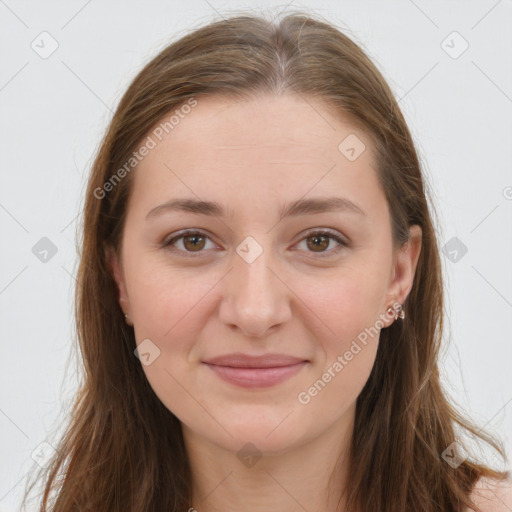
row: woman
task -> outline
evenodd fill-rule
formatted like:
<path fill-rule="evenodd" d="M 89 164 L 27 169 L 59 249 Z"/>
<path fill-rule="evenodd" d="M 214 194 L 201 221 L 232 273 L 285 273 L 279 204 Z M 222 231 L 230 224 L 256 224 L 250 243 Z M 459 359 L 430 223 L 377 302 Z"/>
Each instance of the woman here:
<path fill-rule="evenodd" d="M 471 459 L 454 428 L 479 437 L 504 455 L 498 443 L 464 418 L 451 406 L 440 384 L 437 360 L 443 325 L 443 285 L 438 246 L 416 151 L 402 114 L 382 75 L 356 44 L 325 21 L 300 13 L 287 16 L 275 25 L 255 16 L 238 16 L 202 27 L 167 47 L 139 73 L 120 102 L 92 168 L 85 203 L 82 248 L 76 293 L 77 326 L 85 373 L 68 428 L 48 472 L 41 510 L 67 511 L 303 510 L 314 511 L 420 511 L 506 510 L 512 506 L 505 474 Z"/>

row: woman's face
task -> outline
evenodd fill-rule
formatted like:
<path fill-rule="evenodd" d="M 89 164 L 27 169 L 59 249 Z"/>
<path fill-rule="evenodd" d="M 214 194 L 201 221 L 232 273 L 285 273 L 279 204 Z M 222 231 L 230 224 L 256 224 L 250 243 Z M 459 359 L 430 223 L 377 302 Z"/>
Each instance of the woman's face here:
<path fill-rule="evenodd" d="M 172 127 L 149 134 L 156 144 L 136 167 L 119 260 L 110 252 L 113 271 L 120 290 L 120 304 L 133 323 L 142 367 L 152 388 L 164 405 L 177 416 L 186 430 L 227 449 L 238 450 L 249 442 L 263 452 L 275 453 L 311 440 L 353 416 L 355 401 L 368 378 L 376 356 L 380 329 L 393 321 L 385 311 L 392 304 L 403 303 L 411 287 L 420 244 L 407 251 L 393 250 L 389 209 L 378 183 L 368 135 L 338 117 L 320 101 L 292 96 L 267 97 L 241 102 L 204 98 Z M 252 369 L 240 358 L 208 364 L 211 359 L 232 354 L 255 356 L 281 354 L 297 360 L 266 360 L 267 366 L 254 360 Z"/>

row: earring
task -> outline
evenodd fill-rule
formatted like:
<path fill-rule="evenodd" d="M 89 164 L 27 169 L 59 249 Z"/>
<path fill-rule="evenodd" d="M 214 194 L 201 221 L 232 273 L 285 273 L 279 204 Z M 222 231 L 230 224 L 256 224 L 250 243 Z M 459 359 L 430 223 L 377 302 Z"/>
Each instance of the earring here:
<path fill-rule="evenodd" d="M 387 310 L 388 315 L 390 316 L 394 314 L 394 320 L 396 321 L 398 318 L 403 319 L 405 318 L 405 313 L 403 309 L 403 306 L 399 304 L 396 308 L 394 308 L 390 306 Z"/>
<path fill-rule="evenodd" d="M 128 316 L 125 312 L 124 316 L 125 316 L 126 323 L 131 326 L 134 324 L 128 321 Z"/>

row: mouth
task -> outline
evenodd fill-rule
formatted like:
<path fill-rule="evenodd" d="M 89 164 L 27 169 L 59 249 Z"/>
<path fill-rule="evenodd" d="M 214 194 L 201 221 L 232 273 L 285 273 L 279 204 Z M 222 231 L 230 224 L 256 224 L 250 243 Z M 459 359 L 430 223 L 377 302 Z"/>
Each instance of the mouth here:
<path fill-rule="evenodd" d="M 253 366 L 249 367 L 214 364 L 207 362 L 203 363 L 211 369 L 218 377 L 224 381 L 237 386 L 245 388 L 265 388 L 274 386 L 289 379 L 298 373 L 302 368 L 308 364 L 308 361 L 301 361 L 290 364 L 282 364 L 278 366 L 271 366 L 259 367 Z"/>

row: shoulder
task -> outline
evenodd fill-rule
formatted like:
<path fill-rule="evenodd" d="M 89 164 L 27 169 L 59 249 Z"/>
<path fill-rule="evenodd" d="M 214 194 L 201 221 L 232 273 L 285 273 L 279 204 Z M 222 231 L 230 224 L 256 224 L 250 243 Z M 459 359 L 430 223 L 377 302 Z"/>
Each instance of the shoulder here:
<path fill-rule="evenodd" d="M 505 480 L 498 480 L 487 478 L 480 478 L 475 485 L 471 494 L 471 499 L 481 510 L 481 512 L 510 512 L 512 509 L 512 481 L 510 478 Z"/>

